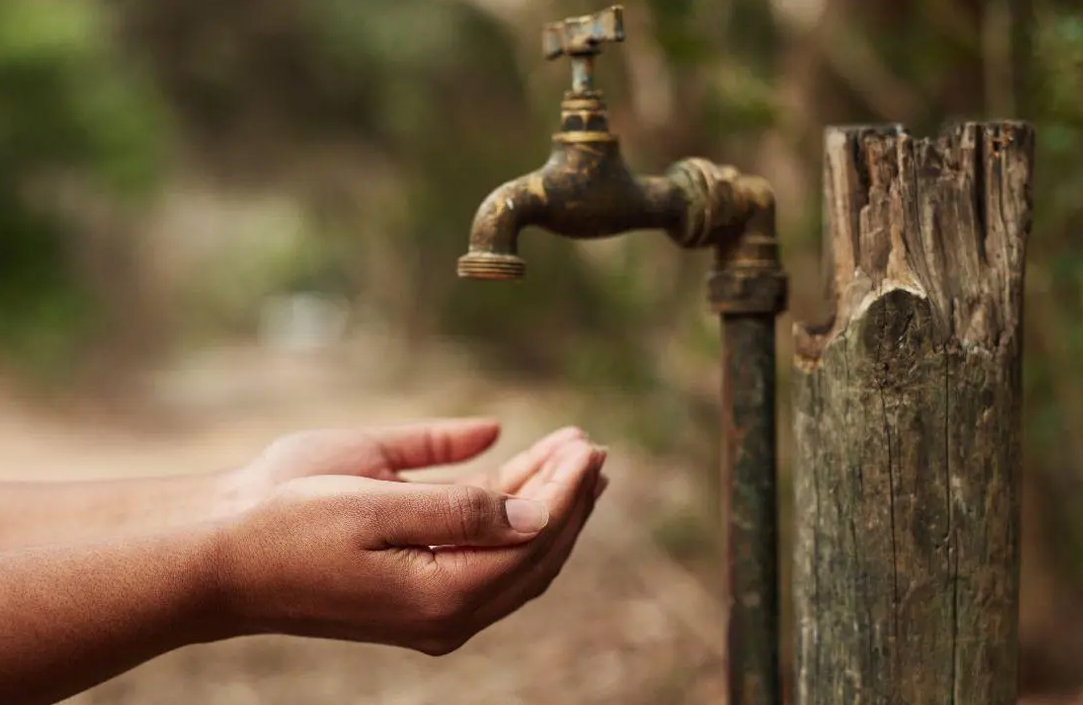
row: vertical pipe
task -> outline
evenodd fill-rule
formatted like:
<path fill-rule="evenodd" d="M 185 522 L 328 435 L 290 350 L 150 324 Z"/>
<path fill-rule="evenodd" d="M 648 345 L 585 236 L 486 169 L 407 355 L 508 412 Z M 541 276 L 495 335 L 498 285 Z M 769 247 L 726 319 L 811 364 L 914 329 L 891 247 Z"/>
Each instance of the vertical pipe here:
<path fill-rule="evenodd" d="M 728 705 L 779 705 L 781 701 L 779 589 L 779 530 L 777 496 L 776 409 L 776 317 L 786 309 L 787 281 L 782 269 L 776 232 L 774 195 L 764 179 L 743 175 L 733 183 L 735 196 L 745 211 L 739 231 L 717 232 L 716 266 L 709 280 L 709 299 L 714 310 L 721 315 L 722 345 L 721 513 L 725 535 L 723 565 L 727 630 L 726 669 Z"/>
<path fill-rule="evenodd" d="M 727 554 L 723 560 L 728 611 L 727 673 L 729 705 L 778 705 L 781 701 L 779 658 L 779 580 L 775 390 L 775 313 L 722 314 L 722 515 Z"/>

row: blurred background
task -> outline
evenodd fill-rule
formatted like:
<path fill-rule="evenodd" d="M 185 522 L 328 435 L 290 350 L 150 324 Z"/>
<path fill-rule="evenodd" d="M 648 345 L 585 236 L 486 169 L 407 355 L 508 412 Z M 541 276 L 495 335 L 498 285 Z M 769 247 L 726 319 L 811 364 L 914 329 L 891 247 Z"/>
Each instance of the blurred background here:
<path fill-rule="evenodd" d="M 717 455 L 717 323 L 704 304 L 708 257 L 679 252 L 657 233 L 583 245 L 529 231 L 522 241 L 530 275 L 517 285 L 458 281 L 454 274 L 475 209 L 492 187 L 543 162 L 570 69 L 541 60 L 542 23 L 604 7 L 581 0 L 2 0 L 0 10 L 0 429 L 5 477 L 61 478 L 204 471 L 243 462 L 277 435 L 297 428 L 457 414 L 497 414 L 508 427 L 489 464 L 554 426 L 577 422 L 612 447 L 613 487 L 569 568 L 548 595 L 445 660 L 367 647 L 268 638 L 183 650 L 74 699 L 79 705 L 154 703 L 720 703 L 720 636 L 716 600 L 717 537 L 709 518 Z M 851 122 L 898 122 L 925 134 L 949 120 L 1022 117 L 1038 123 L 1038 189 L 1027 275 L 1023 687 L 1027 703 L 1079 702 L 1083 677 L 1083 364 L 1083 241 L 1075 234 L 1083 206 L 1083 8 L 1072 0 L 627 0 L 627 42 L 607 49 L 598 76 L 628 162 L 638 171 L 656 171 L 685 156 L 704 156 L 769 178 L 778 193 L 785 262 L 792 284 L 791 311 L 779 322 L 783 472 L 788 472 L 788 372 L 791 322 L 820 316 L 820 175 L 823 126 Z"/>

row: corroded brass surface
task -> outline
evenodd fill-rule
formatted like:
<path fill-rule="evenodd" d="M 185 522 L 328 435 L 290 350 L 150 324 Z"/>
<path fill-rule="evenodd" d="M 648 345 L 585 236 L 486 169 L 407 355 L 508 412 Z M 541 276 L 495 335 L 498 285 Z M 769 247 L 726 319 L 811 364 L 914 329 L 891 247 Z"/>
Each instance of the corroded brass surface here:
<path fill-rule="evenodd" d="M 614 6 L 596 14 L 570 18 L 546 25 L 543 32 L 543 49 L 546 59 L 551 60 L 566 56 L 571 60 L 573 92 L 581 94 L 592 90 L 594 81 L 594 59 L 601 51 L 604 43 L 624 41 L 623 10 L 622 6 Z"/>
<path fill-rule="evenodd" d="M 595 14 L 569 18 L 564 20 L 547 24 L 543 30 L 543 50 L 546 59 L 554 59 L 563 56 L 584 56 L 595 55 L 601 51 L 601 44 L 605 42 L 621 42 L 625 39 L 623 20 L 623 6 L 616 5 Z"/>
<path fill-rule="evenodd" d="M 634 176 L 621 157 L 619 138 L 609 131 L 605 102 L 597 90 L 579 94 L 572 91 L 564 97 L 561 128 L 552 138 L 550 156 L 542 168 L 499 186 L 485 199 L 477 211 L 471 231 L 469 252 L 459 260 L 459 276 L 480 279 L 511 279 L 525 276 L 525 263 L 518 255 L 518 235 L 525 227 L 534 226 L 574 239 L 606 238 L 633 230 L 660 229 L 682 248 L 720 247 L 720 256 L 742 268 L 757 260 L 756 269 L 779 269 L 773 224 L 774 204 L 768 185 L 760 179 L 741 175 L 736 169 L 696 158 L 681 160 L 660 176 Z M 712 300 L 720 312 L 758 304 L 729 301 L 743 296 L 741 287 L 735 289 L 719 280 Z M 754 239 L 748 226 L 759 222 Z"/>

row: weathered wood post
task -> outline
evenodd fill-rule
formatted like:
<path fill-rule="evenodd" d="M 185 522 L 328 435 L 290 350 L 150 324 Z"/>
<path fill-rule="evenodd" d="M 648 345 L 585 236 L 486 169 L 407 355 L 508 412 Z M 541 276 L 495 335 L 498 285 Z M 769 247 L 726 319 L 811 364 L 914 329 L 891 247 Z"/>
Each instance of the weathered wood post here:
<path fill-rule="evenodd" d="M 826 132 L 825 207 L 829 294 L 836 312 L 826 328 L 797 327 L 794 385 L 796 526 L 794 574 L 797 702 L 803 705 L 1016 705 L 1020 510 L 1020 395 L 1024 253 L 1030 226 L 1034 130 L 1023 122 L 958 125 L 933 139 L 917 139 L 898 127 L 831 128 Z"/>

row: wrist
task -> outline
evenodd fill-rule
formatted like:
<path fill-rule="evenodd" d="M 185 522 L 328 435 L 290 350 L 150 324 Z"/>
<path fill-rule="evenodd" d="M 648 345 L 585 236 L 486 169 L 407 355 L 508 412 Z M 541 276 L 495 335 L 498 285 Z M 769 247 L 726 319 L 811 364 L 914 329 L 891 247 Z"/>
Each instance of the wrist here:
<path fill-rule="evenodd" d="M 226 518 L 205 523 L 199 530 L 195 540 L 187 539 L 192 547 L 192 559 L 189 610 L 189 618 L 196 629 L 192 636 L 193 643 L 217 641 L 251 634 L 252 630 L 246 626 L 242 610 L 237 607 L 244 599 L 243 591 L 235 578 L 237 557 L 232 545 L 233 522 Z"/>
<path fill-rule="evenodd" d="M 253 580 L 253 570 L 259 571 L 262 562 L 250 560 L 254 547 L 250 538 L 243 537 L 247 513 L 267 498 L 273 488 L 250 465 L 207 475 L 209 493 L 208 534 L 204 549 L 205 557 L 202 562 L 207 583 L 203 589 L 203 599 L 213 613 L 215 622 L 219 625 L 213 638 L 218 639 L 257 634 L 273 631 L 259 616 L 259 611 L 253 603 L 258 601 L 258 579 Z"/>

